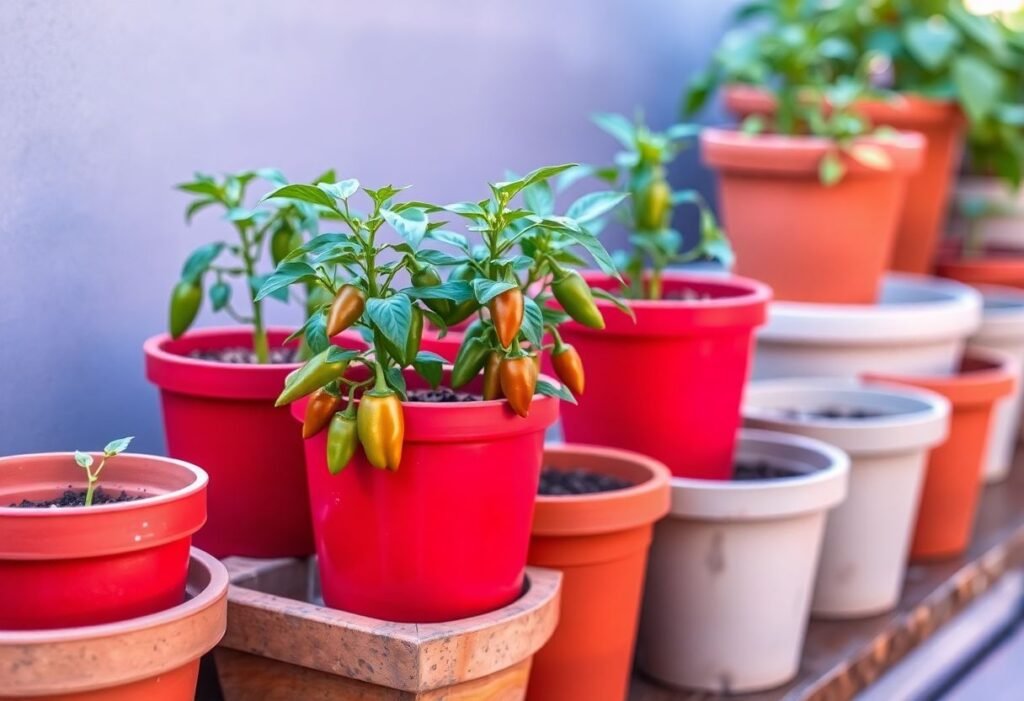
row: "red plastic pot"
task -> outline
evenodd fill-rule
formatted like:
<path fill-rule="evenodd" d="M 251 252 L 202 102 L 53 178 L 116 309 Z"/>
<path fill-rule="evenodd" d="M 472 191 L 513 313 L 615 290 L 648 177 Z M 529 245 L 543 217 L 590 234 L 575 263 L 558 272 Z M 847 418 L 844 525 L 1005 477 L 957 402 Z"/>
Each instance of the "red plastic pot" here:
<path fill-rule="evenodd" d="M 421 344 L 421 350 L 436 353 L 450 363 L 454 363 L 465 332 L 474 317 L 471 318 L 449 329 L 443 338 L 439 337 L 437 329 L 427 324 L 424 329 Z"/>
<path fill-rule="evenodd" d="M 58 497 L 71 484 L 77 489 L 85 488 L 84 474 L 70 452 L 0 457 L 0 569 L 0 630 L 38 630 L 103 624 L 150 614 L 181 604 L 185 590 L 191 537 L 206 520 L 207 475 L 195 466 L 176 460 L 155 456 L 122 454 L 104 466 L 100 484 L 106 490 L 144 495 L 148 498 L 127 502 L 80 507 L 42 508 L 14 508 L 8 504 Z"/>
<path fill-rule="evenodd" d="M 237 556 L 264 557 L 309 556 L 314 550 L 304 472 L 301 435 L 289 418 L 287 407 L 274 408 L 273 403 L 284 385 L 284 378 L 299 364 L 231 364 L 188 358 L 189 351 L 251 346 L 251 331 L 243 327 L 198 329 L 174 341 L 165 333 L 145 341 L 146 377 L 160 388 L 168 454 L 202 466 L 211 474 L 209 522 L 196 536 L 196 545 L 216 557 Z M 281 347 L 290 331 L 272 328 L 268 333 L 271 347 Z"/>
<path fill-rule="evenodd" d="M 636 323 L 606 300 L 595 300 L 605 317 L 606 330 L 596 331 L 571 322 L 562 328 L 562 337 L 580 352 L 586 369 L 586 390 L 577 407 L 566 403 L 562 408 L 562 424 L 566 442 L 595 444 L 637 451 L 666 464 L 675 476 L 715 479 L 731 479 L 736 433 L 740 423 L 740 402 L 752 355 L 754 329 L 764 323 L 771 290 L 759 282 L 733 276 L 706 276 L 678 271 L 664 271 L 664 290 L 666 298 L 660 301 L 628 300 L 636 316 Z M 588 272 L 583 275 L 591 285 L 614 291 L 620 284 L 602 273 Z M 672 299 L 690 291 L 707 299 Z"/>
<path fill-rule="evenodd" d="M 368 464 L 360 448 L 346 470 L 332 477 L 326 466 L 326 431 L 305 442 L 307 472 L 323 598 L 329 607 L 395 622 L 434 622 L 456 620 L 504 607 L 521 595 L 535 498 L 539 479 L 545 430 L 557 420 L 559 400 L 537 395 L 527 419 L 516 417 L 504 400 L 461 403 L 404 403 L 405 443 L 400 468 L 394 472 L 378 470 Z M 291 405 L 294 418 L 301 422 L 305 408 L 305 400 Z M 414 373 L 405 374 L 410 388 L 426 386 Z M 468 390 L 479 392 L 479 379 Z"/>

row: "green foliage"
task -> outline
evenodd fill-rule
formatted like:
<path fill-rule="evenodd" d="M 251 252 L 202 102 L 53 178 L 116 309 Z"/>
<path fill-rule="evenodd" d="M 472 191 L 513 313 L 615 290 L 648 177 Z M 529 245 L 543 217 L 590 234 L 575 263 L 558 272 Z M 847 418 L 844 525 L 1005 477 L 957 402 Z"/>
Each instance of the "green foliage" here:
<path fill-rule="evenodd" d="M 108 460 L 126 451 L 134 437 L 124 437 L 109 442 L 104 448 L 99 465 L 94 467 L 95 461 L 92 455 L 76 450 L 74 454 L 75 463 L 86 472 L 87 485 L 84 504 L 87 508 L 93 504 L 94 494 L 99 482 L 100 475 Z"/>

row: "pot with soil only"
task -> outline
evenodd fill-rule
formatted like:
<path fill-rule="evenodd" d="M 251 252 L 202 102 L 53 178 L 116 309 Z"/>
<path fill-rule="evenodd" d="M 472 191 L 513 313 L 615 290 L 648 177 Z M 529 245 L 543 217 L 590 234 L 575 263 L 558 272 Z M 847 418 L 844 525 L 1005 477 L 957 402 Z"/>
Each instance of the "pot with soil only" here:
<path fill-rule="evenodd" d="M 625 300 L 636 315 L 636 322 L 603 299 L 594 300 L 604 316 L 606 329 L 598 331 L 570 321 L 561 330 L 562 336 L 586 360 L 587 390 L 579 406 L 562 406 L 562 425 L 566 442 L 602 445 L 641 452 L 667 465 L 673 475 L 726 480 L 732 475 L 735 439 L 740 420 L 740 401 L 749 370 L 754 330 L 764 322 L 770 290 L 759 282 L 731 276 L 722 277 L 667 270 L 663 274 L 664 300 Z M 583 275 L 589 284 L 615 292 L 620 284 L 606 275 L 591 272 Z M 622 371 L 629 362 L 629 382 L 622 382 Z"/>
<path fill-rule="evenodd" d="M 947 438 L 950 405 L 943 397 L 927 391 L 883 385 L 873 385 L 850 379 L 791 379 L 751 383 L 745 395 L 744 416 L 745 426 L 793 433 L 822 441 L 844 450 L 851 460 L 847 498 L 828 517 L 812 607 L 815 616 L 847 618 L 873 615 L 894 608 L 900 597 L 929 451 Z"/>
<path fill-rule="evenodd" d="M 564 574 L 560 620 L 552 638 L 535 656 L 528 694 L 529 701 L 560 701 L 577 697 L 595 701 L 619 701 L 627 695 L 648 553 L 654 523 L 668 511 L 670 474 L 664 465 L 636 453 L 593 446 L 547 445 L 540 491 L 535 510 L 529 556 L 530 565 L 560 570 Z"/>
<path fill-rule="evenodd" d="M 47 501 L 60 496 L 71 484 L 74 491 L 85 491 L 85 474 L 70 452 L 0 457 L 0 611 L 0 630 L 60 629 L 101 624 L 148 615 L 180 604 L 185 590 L 191 537 L 206 521 L 207 475 L 201 470 L 180 460 L 135 454 L 120 454 L 103 468 L 100 490 L 115 496 L 122 492 L 135 499 L 90 505 L 42 508 L 9 506 L 27 501 Z"/>
<path fill-rule="evenodd" d="M 647 674 L 670 685 L 724 693 L 740 693 L 772 688 L 792 679 L 798 669 L 827 513 L 845 498 L 849 460 L 839 449 L 809 438 L 745 428 L 738 440 L 737 475 L 732 482 L 679 478 L 673 479 L 670 514 L 656 526 L 649 566 L 637 652 L 637 665 Z"/>
<path fill-rule="evenodd" d="M 193 549 L 188 569 L 187 600 L 182 602 L 185 592 L 181 592 L 174 605 L 155 613 L 97 625 L 34 631 L 0 631 L 0 668 L 5 672 L 0 692 L 0 699 L 67 701 L 192 701 L 195 696 L 200 657 L 211 650 L 223 636 L 226 627 L 228 576 L 223 564 L 203 552 Z"/>

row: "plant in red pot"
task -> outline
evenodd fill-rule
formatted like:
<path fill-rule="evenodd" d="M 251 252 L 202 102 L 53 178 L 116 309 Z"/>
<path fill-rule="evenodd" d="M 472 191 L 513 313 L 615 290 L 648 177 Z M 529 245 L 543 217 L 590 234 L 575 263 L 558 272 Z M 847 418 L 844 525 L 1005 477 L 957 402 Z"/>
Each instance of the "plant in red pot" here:
<path fill-rule="evenodd" d="M 552 334 L 565 315 L 547 308 L 553 291 L 560 296 L 568 278 L 581 309 L 597 314 L 589 289 L 570 267 L 557 261 L 570 239 L 607 265 L 611 258 L 583 224 L 624 200 L 620 192 L 597 193 L 567 216 L 541 215 L 524 202 L 523 191 L 571 167 L 557 166 L 535 170 L 522 178 L 493 184 L 489 199 L 444 206 L 394 200 L 399 190 L 389 186 L 363 192 L 370 204 L 361 215 L 350 204 L 359 187 L 329 190 L 293 184 L 268 195 L 322 206 L 342 221 L 344 232 L 321 234 L 291 254 L 309 261 L 286 260 L 261 288 L 258 298 L 291 285 L 318 284 L 334 299 L 314 310 L 301 331 L 314 356 L 288 378 L 277 404 L 290 403 L 306 437 L 306 464 L 323 595 L 330 607 L 392 621 L 419 622 L 454 620 L 496 609 L 521 596 L 545 431 L 558 417 L 558 399 L 574 400 L 568 389 L 538 376 L 546 329 Z M 421 346 L 425 320 L 439 329 L 476 317 L 464 338 L 454 367 Z M 472 247 L 466 236 L 428 219 L 438 211 L 462 217 L 481 244 Z M 365 341 L 358 350 L 330 346 L 327 338 L 349 330 L 359 331 Z M 566 384 L 582 386 L 582 367 L 576 364 Z M 447 282 L 437 273 L 426 279 L 417 272 L 450 267 Z M 450 253 L 427 247 L 426 242 L 444 244 Z M 391 227 L 400 238 L 384 236 Z"/>
<path fill-rule="evenodd" d="M 211 242 L 200 247 L 188 257 L 171 297 L 169 333 L 149 338 L 144 344 L 147 378 L 159 387 L 169 455 L 201 465 L 212 473 L 210 520 L 196 538 L 197 545 L 216 556 L 284 557 L 309 555 L 313 550 L 301 444 L 286 410 L 272 405 L 287 374 L 297 368 L 303 351 L 286 330 L 265 326 L 263 303 L 254 296 L 268 276 L 259 266 L 267 256 L 277 265 L 316 231 L 321 214 L 315 205 L 297 202 L 247 204 L 247 190 L 257 180 L 280 186 L 288 181 L 275 169 L 231 173 L 221 178 L 201 174 L 178 188 L 194 197 L 186 211 L 186 221 L 201 210 L 220 208 L 235 234 L 235 240 Z M 190 330 L 205 297 L 214 311 L 224 312 L 240 325 Z M 322 302 L 320 289 L 312 285 L 302 291 L 308 307 Z M 323 187 L 338 187 L 330 170 L 316 180 Z M 282 289 L 272 296 L 287 303 L 288 293 Z M 240 278 L 241 288 L 235 289 L 229 281 Z"/>
<path fill-rule="evenodd" d="M 711 276 L 671 269 L 667 266 L 694 260 L 732 261 L 729 245 L 712 212 L 695 191 L 673 191 L 666 178 L 665 167 L 678 151 L 678 141 L 694 132 L 682 124 L 660 133 L 618 116 L 600 115 L 596 121 L 626 148 L 616 159 L 622 172 L 590 167 L 573 172 L 566 180 L 592 173 L 614 182 L 622 181 L 631 195 L 629 217 L 631 250 L 614 256 L 626 274 L 625 285 L 610 271 L 584 273 L 583 279 L 599 291 L 596 303 L 608 328 L 601 330 L 576 318 L 560 332 L 565 342 L 572 345 L 587 364 L 589 377 L 585 404 L 563 407 L 563 429 L 567 442 L 611 446 L 647 454 L 666 464 L 674 475 L 726 479 L 732 475 L 735 438 L 740 421 L 740 399 L 749 371 L 754 329 L 764 323 L 770 290 L 759 282 L 735 276 Z M 682 233 L 672 228 L 673 208 L 681 203 L 697 206 L 700 230 L 696 246 L 684 251 Z M 618 313 L 603 313 L 624 306 L 633 317 Z"/>

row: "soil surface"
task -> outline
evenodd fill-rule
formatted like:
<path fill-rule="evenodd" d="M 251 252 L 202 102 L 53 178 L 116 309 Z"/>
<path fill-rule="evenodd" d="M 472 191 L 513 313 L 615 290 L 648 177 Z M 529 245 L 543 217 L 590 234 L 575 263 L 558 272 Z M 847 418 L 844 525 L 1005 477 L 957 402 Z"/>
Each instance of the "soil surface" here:
<path fill-rule="evenodd" d="M 670 292 L 663 295 L 663 299 L 675 301 L 706 301 L 714 299 L 712 295 L 706 292 L 698 292 L 692 289 L 687 288 Z"/>
<path fill-rule="evenodd" d="M 781 412 L 789 419 L 822 419 L 845 420 L 860 420 L 880 418 L 886 415 L 885 413 L 867 409 L 836 407 L 824 407 L 819 409 L 807 410 L 787 409 Z"/>
<path fill-rule="evenodd" d="M 632 482 L 608 475 L 592 472 L 581 468 L 569 469 L 543 468 L 541 475 L 538 494 L 547 496 L 588 494 L 619 490 L 634 486 Z"/>
<path fill-rule="evenodd" d="M 482 401 L 482 396 L 478 394 L 474 394 L 466 392 L 459 392 L 447 387 L 440 387 L 436 389 L 420 389 L 412 390 L 407 393 L 408 401 L 413 402 L 452 403 L 465 402 Z"/>
<path fill-rule="evenodd" d="M 790 468 L 777 465 L 773 465 L 765 461 L 759 461 L 746 463 L 741 462 L 736 464 L 733 481 L 752 481 L 764 479 L 770 479 L 789 478 L 803 476 L 803 472 Z"/>
<path fill-rule="evenodd" d="M 63 492 L 61 496 L 52 499 L 36 501 L 24 499 L 19 503 L 11 503 L 10 507 L 21 508 L 53 508 L 85 506 L 86 491 L 82 490 L 69 488 Z M 100 486 L 93 494 L 93 505 L 118 503 L 135 501 L 146 498 L 145 496 L 131 495 L 123 490 L 118 493 L 107 492 Z"/>
<path fill-rule="evenodd" d="M 198 349 L 190 351 L 186 356 L 190 358 L 214 362 L 219 362 L 229 364 L 258 364 L 256 353 L 251 348 L 243 347 L 231 347 L 218 349 Z M 276 348 L 270 350 L 270 364 L 292 364 L 301 362 L 299 355 L 300 349 L 296 347 L 290 348 Z"/>

